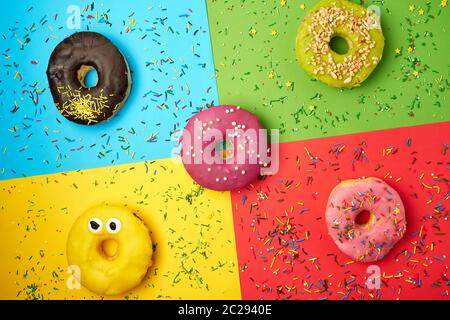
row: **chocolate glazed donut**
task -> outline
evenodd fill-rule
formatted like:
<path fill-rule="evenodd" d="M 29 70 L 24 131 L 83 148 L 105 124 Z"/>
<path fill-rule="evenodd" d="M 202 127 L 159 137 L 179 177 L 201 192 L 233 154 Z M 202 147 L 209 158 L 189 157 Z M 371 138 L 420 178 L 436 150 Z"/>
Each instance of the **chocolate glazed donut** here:
<path fill-rule="evenodd" d="M 92 125 L 106 120 L 113 116 L 120 108 L 128 97 L 131 87 L 131 74 L 125 58 L 112 42 L 104 36 L 94 32 L 77 32 L 59 43 L 51 54 L 47 70 L 47 75 L 52 95 L 55 103 L 62 115 L 68 119 L 79 124 Z M 93 69 L 97 70 L 98 80 L 96 85 L 90 88 L 86 86 L 84 82 L 86 74 Z"/>

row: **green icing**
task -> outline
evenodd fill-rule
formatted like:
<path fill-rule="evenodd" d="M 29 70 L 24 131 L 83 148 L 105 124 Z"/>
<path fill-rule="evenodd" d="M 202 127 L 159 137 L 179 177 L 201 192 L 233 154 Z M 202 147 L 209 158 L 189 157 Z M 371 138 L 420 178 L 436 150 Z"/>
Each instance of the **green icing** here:
<path fill-rule="evenodd" d="M 360 85 L 372 72 L 381 60 L 384 46 L 384 37 L 375 13 L 369 11 L 364 7 L 346 0 L 322 0 L 315 6 L 310 11 L 304 19 L 300 26 L 296 40 L 296 50 L 298 61 L 307 72 L 315 78 L 327 84 L 337 87 L 352 87 Z M 338 36 L 343 38 L 348 42 L 349 48 L 347 54 L 339 54 L 332 51 L 328 45 L 324 46 L 326 52 L 319 54 L 315 54 L 310 46 L 314 41 L 315 34 L 310 31 L 311 27 L 315 32 L 323 34 L 325 30 L 322 25 L 318 23 L 314 24 L 313 17 L 319 14 L 319 9 L 332 11 L 337 9 L 344 14 L 340 15 L 347 18 L 337 24 L 335 28 L 328 27 L 332 33 L 329 40 L 334 36 Z M 365 64 L 369 66 L 363 66 L 354 74 L 344 74 L 333 77 L 328 70 L 329 61 L 329 57 L 332 57 L 333 62 L 340 65 L 345 64 L 345 59 L 351 58 L 358 59 L 361 57 L 360 50 L 367 48 L 368 52 Z M 367 31 L 374 46 L 373 48 L 369 48 L 362 35 L 352 30 L 350 17 L 354 17 L 362 19 L 368 24 Z M 312 64 L 314 56 L 317 56 L 319 61 L 323 62 L 325 66 L 323 74 L 315 74 L 314 70 L 318 67 Z"/>

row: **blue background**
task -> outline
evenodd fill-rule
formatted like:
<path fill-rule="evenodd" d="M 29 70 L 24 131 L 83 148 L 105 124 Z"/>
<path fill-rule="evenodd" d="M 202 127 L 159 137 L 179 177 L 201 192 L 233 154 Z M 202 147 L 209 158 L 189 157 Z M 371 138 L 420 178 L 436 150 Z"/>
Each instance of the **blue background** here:
<path fill-rule="evenodd" d="M 208 104 L 216 104 L 218 100 L 205 1 L 201 0 L 189 1 L 58 1 L 11 1 L 3 3 L 2 9 L 0 48 L 2 53 L 0 71 L 0 180 L 5 179 L 81 169 L 170 157 L 174 142 L 170 138 L 172 131 L 183 128 L 188 118 Z M 107 122 L 92 126 L 79 125 L 65 119 L 57 110 L 48 87 L 46 72 L 49 56 L 57 44 L 73 32 L 87 30 L 99 32 L 111 39 L 126 57 L 132 71 L 132 91 L 125 104 L 116 116 Z M 81 30 L 70 30 L 66 22 L 70 15 L 67 11 L 68 5 L 79 5 L 82 10 Z"/>

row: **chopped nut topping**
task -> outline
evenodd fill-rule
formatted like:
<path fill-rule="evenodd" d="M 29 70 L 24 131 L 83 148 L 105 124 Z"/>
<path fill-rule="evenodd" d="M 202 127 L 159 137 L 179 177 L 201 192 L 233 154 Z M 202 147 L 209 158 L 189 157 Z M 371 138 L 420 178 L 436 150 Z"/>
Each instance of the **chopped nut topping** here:
<path fill-rule="evenodd" d="M 375 41 L 373 41 L 369 31 L 373 18 L 373 13 L 366 10 L 363 16 L 356 15 L 353 10 L 349 10 L 338 7 L 322 7 L 315 12 L 311 18 L 312 22 L 308 27 L 308 31 L 312 36 L 313 41 L 306 47 L 305 52 L 313 51 L 313 54 L 307 64 L 314 66 L 313 73 L 316 75 L 322 75 L 329 74 L 333 79 L 344 80 L 345 85 L 350 83 L 355 75 L 363 68 L 379 62 L 378 57 L 369 58 L 370 51 L 375 47 Z M 346 55 L 342 63 L 336 63 L 333 58 L 332 52 L 329 43 L 335 34 L 335 29 L 342 27 L 357 35 L 356 43 L 352 44 L 358 46 L 357 55 L 351 54 Z"/>

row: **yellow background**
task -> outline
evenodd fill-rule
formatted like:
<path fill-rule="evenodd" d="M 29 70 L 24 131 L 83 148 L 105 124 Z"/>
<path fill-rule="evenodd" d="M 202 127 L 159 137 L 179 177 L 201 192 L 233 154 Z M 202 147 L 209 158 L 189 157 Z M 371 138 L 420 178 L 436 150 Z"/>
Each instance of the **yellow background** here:
<path fill-rule="evenodd" d="M 68 289 L 66 282 L 70 275 L 67 270 L 66 249 L 66 239 L 72 224 L 81 213 L 90 207 L 101 204 L 110 204 L 126 206 L 138 213 L 150 230 L 152 238 L 157 245 L 153 260 L 154 264 L 140 287 L 117 298 L 136 299 L 241 299 L 232 216 L 230 193 L 205 190 L 196 185 L 180 164 L 171 159 L 161 160 L 10 180 L 0 181 L 0 232 L 2 239 L 0 250 L 0 299 L 95 299 L 104 298 L 85 289 Z"/>

